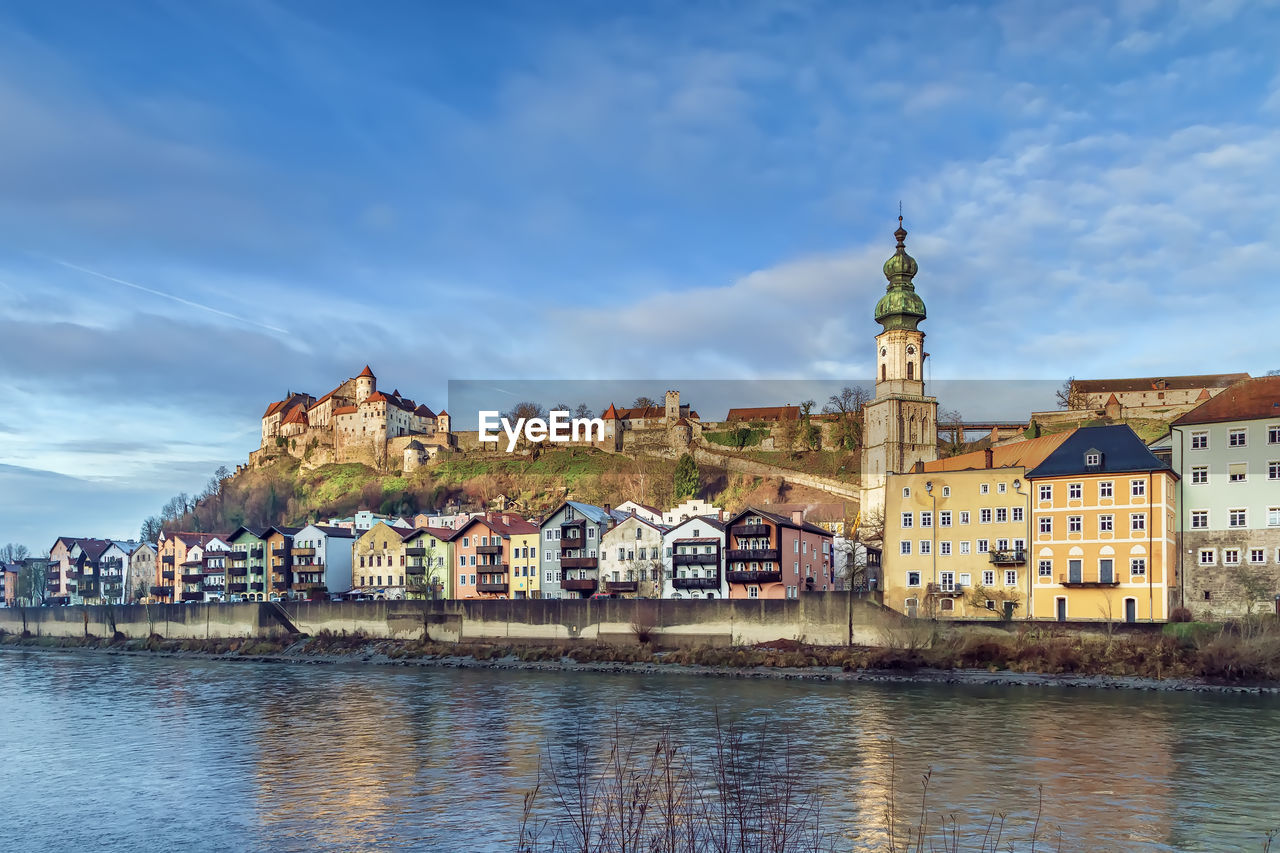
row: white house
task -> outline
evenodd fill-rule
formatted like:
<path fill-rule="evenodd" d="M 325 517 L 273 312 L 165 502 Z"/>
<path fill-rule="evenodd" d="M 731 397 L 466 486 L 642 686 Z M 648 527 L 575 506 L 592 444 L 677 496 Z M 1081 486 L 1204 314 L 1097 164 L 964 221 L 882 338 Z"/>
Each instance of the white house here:
<path fill-rule="evenodd" d="M 616 507 L 615 511 L 628 515 L 635 515 L 655 524 L 661 524 L 663 521 L 663 513 L 657 509 L 637 502 L 633 500 L 627 500 Z"/>
<path fill-rule="evenodd" d="M 671 509 L 665 511 L 662 515 L 662 523 L 667 526 L 673 526 L 693 518 L 711 516 L 717 518 L 723 518 L 723 510 L 706 501 L 691 498 Z"/>
<path fill-rule="evenodd" d="M 662 598 L 727 598 L 729 590 L 724 564 L 725 526 L 716 516 L 693 516 L 666 530 L 663 537 L 665 570 Z"/>
<path fill-rule="evenodd" d="M 291 589 L 298 598 L 311 598 L 322 593 L 330 595 L 344 593 L 352 589 L 353 549 L 357 533 L 349 528 L 310 524 L 295 533 L 293 539 Z"/>
<path fill-rule="evenodd" d="M 661 593 L 663 570 L 663 536 L 665 528 L 636 513 L 628 516 L 602 535 L 599 564 L 600 592 L 618 594 L 628 597 L 657 598 Z"/>

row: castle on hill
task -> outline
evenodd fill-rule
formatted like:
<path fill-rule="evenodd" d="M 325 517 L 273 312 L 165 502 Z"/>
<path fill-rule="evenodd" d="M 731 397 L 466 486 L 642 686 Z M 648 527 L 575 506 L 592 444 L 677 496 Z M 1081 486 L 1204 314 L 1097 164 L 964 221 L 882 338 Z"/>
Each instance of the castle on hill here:
<path fill-rule="evenodd" d="M 426 406 L 401 395 L 398 389 L 388 393 L 378 390 L 376 377 L 367 364 L 358 375 L 348 379 L 320 398 L 301 392 L 288 392 L 283 399 L 271 403 L 262 417 L 260 449 L 250 454 L 250 464 L 256 466 L 283 455 L 294 456 L 310 467 L 331 463 L 360 462 L 382 468 L 401 465 L 407 473 L 443 451 L 456 449 L 456 440 L 450 429 L 450 417 L 446 411 L 435 413 Z"/>

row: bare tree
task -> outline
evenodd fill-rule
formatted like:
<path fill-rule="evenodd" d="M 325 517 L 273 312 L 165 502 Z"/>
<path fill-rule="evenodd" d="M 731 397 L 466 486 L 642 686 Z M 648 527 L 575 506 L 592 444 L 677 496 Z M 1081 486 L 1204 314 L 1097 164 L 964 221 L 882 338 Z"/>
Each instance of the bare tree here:
<path fill-rule="evenodd" d="M 837 415 L 838 440 L 845 449 L 853 449 L 860 446 L 862 438 L 862 411 L 866 404 L 872 401 L 872 395 L 863 386 L 844 386 L 839 393 L 831 396 L 823 409 L 823 413 Z"/>
<path fill-rule="evenodd" d="M 579 418 L 590 418 L 594 417 L 593 412 L 585 403 L 579 403 L 574 412 L 574 417 Z"/>
<path fill-rule="evenodd" d="M 963 415 L 957 409 L 940 409 L 937 416 L 939 432 L 947 436 L 946 441 L 939 446 L 940 456 L 947 457 L 958 455 L 964 451 L 965 443 L 965 437 L 963 423 Z"/>
<path fill-rule="evenodd" d="M 537 403 L 532 401 L 522 401 L 517 403 L 507 412 L 503 416 L 507 418 L 513 424 L 520 419 L 542 418 L 545 419 L 547 415 L 546 410 Z"/>
<path fill-rule="evenodd" d="M 654 400 L 646 396 L 639 396 L 632 404 L 632 408 L 637 408 L 639 409 L 659 407 L 659 404 Z"/>
<path fill-rule="evenodd" d="M 1090 408 L 1089 395 L 1080 389 L 1073 375 L 1065 381 L 1061 387 L 1054 393 L 1059 408 L 1071 410 L 1082 410 Z"/>
<path fill-rule="evenodd" d="M 27 556 L 20 565 L 18 597 L 29 604 L 35 606 L 41 606 L 45 604 L 48 598 L 48 586 L 47 577 L 49 562 L 48 553 L 36 556 Z"/>

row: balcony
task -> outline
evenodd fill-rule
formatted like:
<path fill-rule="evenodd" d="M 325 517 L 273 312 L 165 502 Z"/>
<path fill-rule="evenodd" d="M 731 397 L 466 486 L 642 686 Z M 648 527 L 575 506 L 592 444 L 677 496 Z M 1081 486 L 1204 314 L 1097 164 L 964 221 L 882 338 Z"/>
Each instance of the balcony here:
<path fill-rule="evenodd" d="M 673 564 L 677 566 L 684 565 L 718 565 L 720 556 L 716 553 L 707 554 L 703 553 L 691 554 L 677 554 L 673 554 Z"/>
<path fill-rule="evenodd" d="M 243 566 L 233 566 L 227 570 L 227 575 L 235 577 L 247 577 L 247 569 Z"/>
<path fill-rule="evenodd" d="M 247 552 L 249 557 L 255 559 L 261 559 L 263 556 L 264 549 L 262 545 L 256 545 L 249 548 Z"/>
<path fill-rule="evenodd" d="M 407 557 L 422 557 L 426 555 L 427 549 L 424 547 L 412 547 L 404 549 Z"/>
<path fill-rule="evenodd" d="M 200 583 L 203 579 L 203 573 L 199 572 L 193 573 L 182 573 L 181 578 L 182 582 L 187 583 Z"/>
<path fill-rule="evenodd" d="M 301 582 L 294 585 L 294 590 L 301 592 L 307 592 L 317 590 L 325 590 L 326 588 L 325 584 L 321 582 Z"/>
<path fill-rule="evenodd" d="M 480 545 L 475 547 L 475 550 L 478 555 L 501 555 L 502 551 L 502 544 L 497 545 Z"/>
<path fill-rule="evenodd" d="M 259 581 L 249 584 L 250 591 L 259 592 L 264 591 L 264 583 Z"/>
<path fill-rule="evenodd" d="M 928 595 L 946 596 L 961 596 L 965 594 L 965 589 L 964 585 L 956 583 L 950 584 L 928 583 L 926 590 Z"/>
<path fill-rule="evenodd" d="M 562 538 L 560 541 L 560 550 L 562 554 L 567 551 L 579 550 L 585 548 L 585 539 L 581 538 L 574 538 L 570 539 Z"/>
<path fill-rule="evenodd" d="M 486 583 L 482 582 L 477 584 L 478 590 L 483 593 L 506 593 L 508 590 L 508 585 L 506 582 L 492 583 Z"/>
<path fill-rule="evenodd" d="M 771 533 L 771 529 L 768 525 L 762 524 L 741 524 L 731 527 L 731 534 L 734 536 L 749 537 L 768 537 Z"/>
<path fill-rule="evenodd" d="M 201 591 L 189 592 L 191 591 L 185 591 L 181 593 L 181 600 L 185 602 L 196 602 L 204 600 L 204 593 Z"/>
<path fill-rule="evenodd" d="M 242 593 L 247 591 L 247 583 L 231 583 L 227 585 L 228 591 L 234 593 Z"/>
<path fill-rule="evenodd" d="M 717 578 L 702 578 L 676 577 L 672 579 L 672 586 L 677 589 L 706 590 L 719 590 L 721 581 Z"/>
<path fill-rule="evenodd" d="M 167 554 L 162 556 L 161 561 L 164 564 L 169 565 L 173 565 L 175 561 L 175 558 L 173 554 Z"/>
<path fill-rule="evenodd" d="M 638 581 L 606 581 L 606 590 L 610 593 L 634 593 L 638 592 Z"/>
<path fill-rule="evenodd" d="M 561 558 L 560 565 L 562 569 L 596 569 L 598 566 L 598 557 L 575 557 L 571 558 Z"/>
<path fill-rule="evenodd" d="M 287 553 L 288 549 L 285 545 L 280 544 L 272 545 L 271 552 L 273 556 L 282 556 Z"/>
<path fill-rule="evenodd" d="M 271 585 L 274 590 L 284 590 L 289 588 L 289 584 L 288 580 L 281 578 L 272 578 Z"/>
<path fill-rule="evenodd" d="M 316 549 L 313 547 L 305 547 L 303 548 L 296 548 L 292 549 L 292 555 L 295 557 L 314 557 L 316 554 Z"/>
<path fill-rule="evenodd" d="M 597 588 L 597 580 L 593 579 L 566 579 L 561 582 L 562 589 L 574 592 L 587 592 L 594 593 Z"/>
<path fill-rule="evenodd" d="M 727 561 L 731 563 L 738 562 L 779 562 L 779 549 L 729 549 L 726 554 Z"/>
<path fill-rule="evenodd" d="M 731 583 L 756 585 L 760 584 L 781 582 L 781 570 L 775 571 L 728 571 L 728 578 Z"/>
<path fill-rule="evenodd" d="M 1086 580 L 1079 574 L 1059 573 L 1059 583 L 1063 586 L 1070 588 L 1091 588 L 1118 587 L 1120 582 L 1119 577 L 1113 573 L 1107 578 L 1101 576 L 1095 580 Z"/>
<path fill-rule="evenodd" d="M 150 595 L 157 597 L 171 597 L 173 592 L 172 587 L 152 585 L 149 589 Z"/>
<path fill-rule="evenodd" d="M 1023 550 L 991 550 L 989 554 L 990 563 L 998 565 L 1021 565 L 1026 563 L 1026 552 Z"/>
<path fill-rule="evenodd" d="M 162 579 L 167 580 L 173 580 L 175 577 L 175 572 L 172 570 L 163 570 L 162 573 Z"/>

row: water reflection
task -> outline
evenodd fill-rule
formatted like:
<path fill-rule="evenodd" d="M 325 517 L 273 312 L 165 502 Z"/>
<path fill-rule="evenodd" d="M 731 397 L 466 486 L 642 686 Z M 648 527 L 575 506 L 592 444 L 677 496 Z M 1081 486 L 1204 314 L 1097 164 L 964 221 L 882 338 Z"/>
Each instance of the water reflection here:
<path fill-rule="evenodd" d="M 982 828 L 992 813 L 1009 813 L 1009 831 L 1026 835 L 1035 813 L 1037 785 L 1044 785 L 1044 827 L 1058 826 L 1082 849 L 1203 850 L 1260 849 L 1264 830 L 1279 823 L 1280 771 L 1272 761 L 1280 728 L 1280 701 L 1267 697 L 1174 695 L 1089 691 L 857 685 L 513 672 L 290 666 L 0 652 L 0 715 L 7 735 L 11 807 L 22 819 L 29 849 L 70 850 L 486 850 L 512 849 L 523 794 L 536 780 L 543 746 L 609 737 L 618 721 L 626 732 L 648 739 L 669 725 L 682 745 L 707 755 L 715 743 L 715 718 L 776 743 L 790 742 L 798 765 L 823 794 L 825 817 L 855 850 L 882 843 L 891 778 L 899 791 L 898 816 L 904 827 L 917 821 L 921 774 L 933 769 L 929 801 L 965 826 Z"/>

